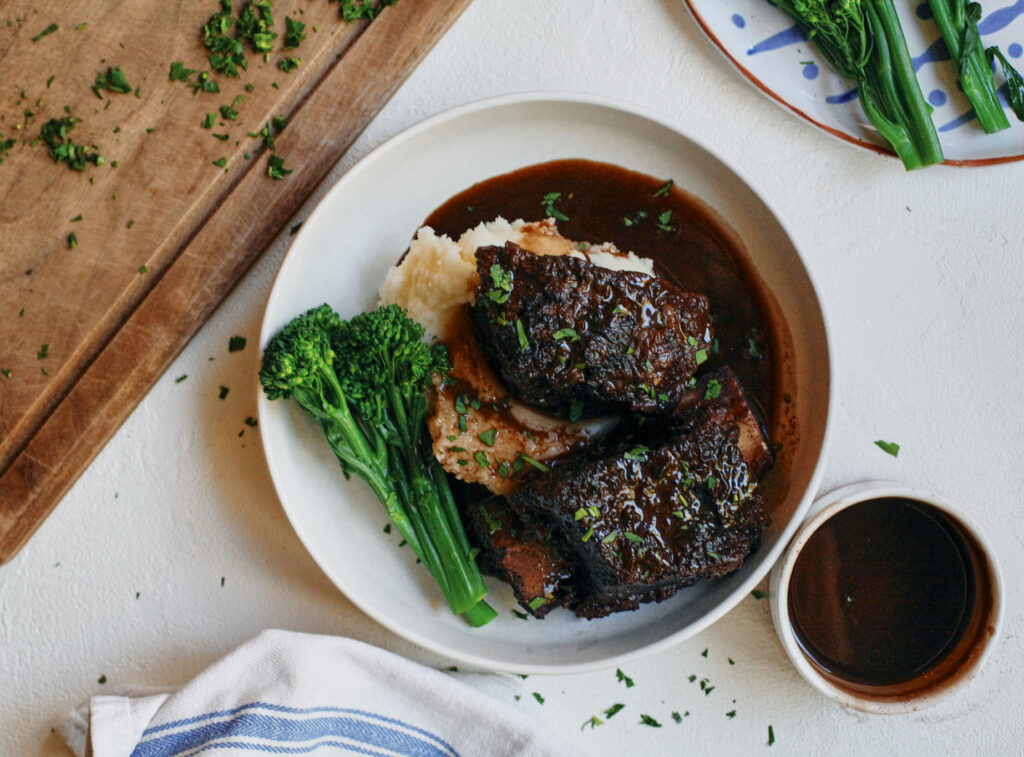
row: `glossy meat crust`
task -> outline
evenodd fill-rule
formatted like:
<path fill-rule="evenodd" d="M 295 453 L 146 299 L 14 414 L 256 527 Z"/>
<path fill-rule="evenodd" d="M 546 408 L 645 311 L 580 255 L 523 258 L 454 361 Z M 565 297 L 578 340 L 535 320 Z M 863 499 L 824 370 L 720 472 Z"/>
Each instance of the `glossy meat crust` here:
<path fill-rule="evenodd" d="M 573 567 L 573 596 L 565 602 L 578 615 L 591 618 L 638 607 L 642 602 L 660 601 L 702 578 L 722 576 L 737 570 L 759 543 L 762 528 L 769 519 L 738 445 L 739 430 L 725 406 L 716 403 L 697 408 L 677 436 L 651 450 L 640 444 L 627 451 L 596 460 L 568 462 L 520 488 L 511 500 L 513 507 L 558 535 L 557 547 Z"/>
<path fill-rule="evenodd" d="M 487 359 L 519 399 L 528 404 L 577 416 L 622 411 L 650 414 L 670 413 L 694 384 L 693 374 L 710 353 L 713 337 L 706 296 L 683 292 L 664 280 L 641 273 L 609 270 L 572 256 L 538 256 L 510 242 L 503 247 L 483 247 L 475 253 L 480 281 L 471 315 Z"/>

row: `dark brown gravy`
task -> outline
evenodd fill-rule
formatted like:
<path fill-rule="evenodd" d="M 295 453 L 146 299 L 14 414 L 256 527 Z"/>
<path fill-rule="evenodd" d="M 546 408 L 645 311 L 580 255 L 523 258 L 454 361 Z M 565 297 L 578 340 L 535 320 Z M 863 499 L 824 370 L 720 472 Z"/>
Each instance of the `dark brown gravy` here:
<path fill-rule="evenodd" d="M 594 243 L 614 242 L 618 248 L 654 260 L 656 273 L 686 291 L 703 293 L 709 298 L 719 345 L 719 354 L 711 356 L 707 368 L 728 363 L 739 377 L 748 396 L 760 404 L 773 437 L 777 437 L 776 413 L 785 399 L 780 372 L 781 341 L 768 296 L 748 262 L 740 244 L 704 203 L 676 186 L 663 190 L 666 181 L 610 164 L 574 159 L 538 164 L 480 182 L 448 200 L 425 220 L 424 224 L 455 239 L 467 229 L 500 216 L 509 219 L 540 220 L 546 216 L 543 198 L 550 193 L 561 193 L 554 207 L 570 219 L 557 222 L 560 233 L 573 241 Z"/>
<path fill-rule="evenodd" d="M 979 629 L 979 605 L 986 601 L 978 583 L 984 580 L 978 568 L 976 550 L 964 531 L 938 510 L 921 502 L 886 497 L 852 505 L 829 519 L 809 538 L 796 561 L 790 582 L 788 607 L 794 633 L 807 658 L 835 684 L 863 692 L 909 693 L 934 684 L 956 671 L 949 659 L 969 653 Z"/>

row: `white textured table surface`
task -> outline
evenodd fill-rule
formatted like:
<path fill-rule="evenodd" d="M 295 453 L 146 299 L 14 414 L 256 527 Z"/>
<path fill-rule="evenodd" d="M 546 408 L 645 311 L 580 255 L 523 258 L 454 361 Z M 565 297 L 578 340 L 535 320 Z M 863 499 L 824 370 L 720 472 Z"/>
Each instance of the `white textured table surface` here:
<path fill-rule="evenodd" d="M 1024 615 L 1020 578 L 1024 563 L 1024 484 L 1022 415 L 1024 235 L 1019 164 L 975 170 L 938 167 L 907 176 L 896 161 L 836 142 L 781 110 L 734 73 L 700 34 L 678 0 L 516 0 L 476 0 L 333 172 L 328 185 L 370 148 L 430 114 L 484 96 L 535 89 L 578 90 L 625 98 L 661 113 L 739 162 L 795 232 L 830 314 L 837 380 L 835 428 L 824 488 L 869 478 L 887 478 L 932 489 L 971 512 L 994 541 L 1006 580 L 1006 623 L 994 658 L 966 692 L 930 710 L 908 716 L 867 716 L 843 708 L 819 695 L 793 671 L 772 631 L 767 602 L 748 598 L 720 622 L 684 645 L 626 666 L 636 686 L 618 684 L 614 670 L 569 677 L 528 678 L 524 690 L 543 694 L 544 706 L 525 696 L 526 705 L 589 754 L 762 753 L 771 723 L 777 740 L 769 754 L 1019 754 L 1024 748 Z M 387 632 L 352 607 L 318 569 L 291 530 L 271 487 L 256 432 L 243 423 L 255 411 L 256 340 L 264 299 L 289 240 L 283 237 L 255 267 L 126 423 L 20 555 L 0 570 L 0 755 L 62 754 L 49 725 L 62 711 L 102 688 L 98 683 L 180 684 L 209 663 L 266 627 L 349 635 L 435 666 L 447 664 Z M 618 701 L 627 708 L 594 731 L 580 724 Z M 871 443 L 880 437 L 903 445 L 896 460 Z M 227 354 L 229 336 L 249 337 L 245 351 Z M 692 674 L 712 680 L 710 696 L 686 680 Z M 663 723 L 659 730 L 639 724 L 641 712 Z M 677 726 L 671 711 L 691 713 Z"/>

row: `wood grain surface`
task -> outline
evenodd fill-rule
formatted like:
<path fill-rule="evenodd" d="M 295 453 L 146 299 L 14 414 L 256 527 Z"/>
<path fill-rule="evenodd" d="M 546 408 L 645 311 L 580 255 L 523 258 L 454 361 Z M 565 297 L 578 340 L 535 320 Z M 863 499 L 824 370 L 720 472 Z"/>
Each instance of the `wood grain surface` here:
<path fill-rule="evenodd" d="M 221 93 L 198 92 L 168 76 L 172 60 L 198 70 L 209 70 L 199 31 L 218 3 L 208 0 L 141 3 L 130 0 L 37 1 L 0 4 L 0 69 L 9 73 L 0 91 L 0 141 L 15 139 L 0 168 L 0 471 L 0 564 L 16 553 L 233 286 L 465 7 L 470 0 L 402 0 L 372 20 L 346 24 L 334 2 L 279 2 L 274 5 L 275 29 L 283 36 L 285 15 L 305 22 L 307 37 L 297 50 L 282 52 L 279 38 L 267 60 L 248 52 L 249 67 L 237 80 L 214 74 Z M 45 121 L 69 114 L 81 119 L 69 136 L 104 155 L 106 163 L 77 172 L 53 161 L 45 144 L 32 145 Z M 289 121 L 276 140 L 276 153 L 293 173 L 278 181 L 267 177 L 268 152 L 255 134 L 276 115 Z M 96 74 L 120 65 L 136 93 L 91 92 Z M 219 107 L 230 104 L 241 94 L 237 122 L 220 118 Z M 287 74 L 277 65 L 285 55 L 301 58 L 301 66 Z M 218 113 L 213 129 L 200 126 L 208 113 Z M 31 41 L 53 23 L 58 30 Z M 212 164 L 223 156 L 224 169 Z"/>

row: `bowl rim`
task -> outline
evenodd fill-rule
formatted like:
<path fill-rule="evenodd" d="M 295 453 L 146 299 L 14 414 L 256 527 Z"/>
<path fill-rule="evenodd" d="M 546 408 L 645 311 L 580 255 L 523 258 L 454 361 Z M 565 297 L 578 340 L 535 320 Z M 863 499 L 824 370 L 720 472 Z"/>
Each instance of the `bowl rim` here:
<path fill-rule="evenodd" d="M 788 523 L 758 569 L 753 571 L 714 607 L 698 619 L 663 638 L 629 651 L 596 660 L 555 664 L 507 663 L 464 651 L 435 640 L 413 629 L 395 629 L 375 607 L 366 606 L 345 595 L 358 609 L 386 629 L 426 650 L 484 670 L 520 673 L 561 675 L 603 670 L 665 650 L 703 631 L 730 611 L 762 581 L 783 551 L 808 511 L 819 488 L 829 454 L 836 410 L 835 393 L 835 363 L 829 316 L 820 293 L 821 289 L 808 265 L 798 237 L 769 200 L 766 193 L 723 151 L 669 119 L 643 106 L 622 99 L 582 92 L 546 90 L 518 92 L 480 99 L 447 109 L 412 124 L 374 147 L 347 170 L 321 198 L 291 242 L 274 276 L 264 306 L 259 339 L 261 351 L 279 326 L 270 324 L 267 315 L 274 302 L 291 247 L 300 242 L 319 216 L 327 212 L 330 196 L 352 181 L 383 155 L 426 131 L 476 112 L 504 107 L 537 104 L 562 104 L 603 108 L 644 119 L 689 141 L 733 173 L 761 202 L 790 242 L 806 277 L 820 318 L 825 344 L 823 359 L 827 360 L 827 407 L 817 458 L 807 485 Z M 261 445 L 275 491 L 292 528 L 305 547 L 306 542 L 290 514 L 277 481 L 284 480 L 270 452 L 263 422 L 259 424 Z M 256 376 L 257 413 L 265 413 L 268 403 Z M 334 581 L 315 555 L 311 554 L 320 568 Z"/>
<path fill-rule="evenodd" d="M 769 594 L 770 608 L 776 633 L 788 657 L 802 677 L 823 694 L 850 708 L 874 714 L 902 714 L 924 709 L 947 699 L 959 692 L 977 675 L 993 652 L 1001 632 L 1005 614 L 1004 581 L 993 545 L 973 518 L 961 509 L 927 490 L 891 481 L 869 480 L 846 485 L 822 495 L 814 502 L 810 513 L 771 572 Z M 793 567 L 807 541 L 823 524 L 845 508 L 884 496 L 918 501 L 937 509 L 963 527 L 977 543 L 988 559 L 993 589 L 992 626 L 994 631 L 986 637 L 981 653 L 970 667 L 947 685 L 907 700 L 877 700 L 861 696 L 836 686 L 816 669 L 800 649 L 789 618 L 788 593 Z"/>

